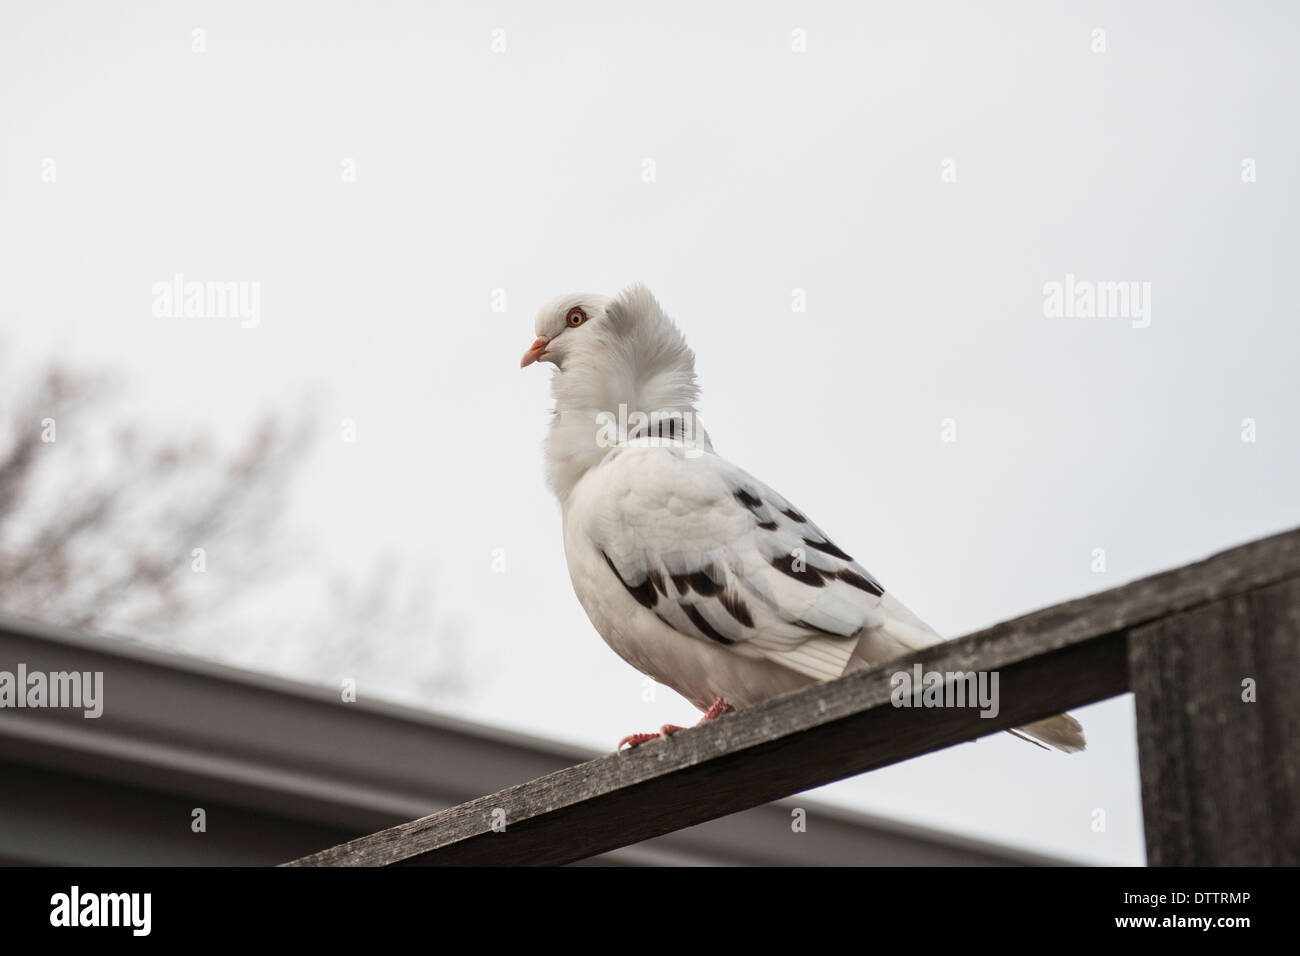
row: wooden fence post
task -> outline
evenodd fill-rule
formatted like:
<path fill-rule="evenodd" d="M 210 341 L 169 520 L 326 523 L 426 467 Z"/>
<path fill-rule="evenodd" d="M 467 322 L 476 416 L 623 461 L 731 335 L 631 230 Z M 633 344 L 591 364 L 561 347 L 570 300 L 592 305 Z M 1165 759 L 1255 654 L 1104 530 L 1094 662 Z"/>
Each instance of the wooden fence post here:
<path fill-rule="evenodd" d="M 1300 578 L 1291 579 L 1165 617 L 1129 633 L 1129 680 L 1136 702 L 1143 807 L 1149 865 L 1300 865 L 1300 660 Z"/>

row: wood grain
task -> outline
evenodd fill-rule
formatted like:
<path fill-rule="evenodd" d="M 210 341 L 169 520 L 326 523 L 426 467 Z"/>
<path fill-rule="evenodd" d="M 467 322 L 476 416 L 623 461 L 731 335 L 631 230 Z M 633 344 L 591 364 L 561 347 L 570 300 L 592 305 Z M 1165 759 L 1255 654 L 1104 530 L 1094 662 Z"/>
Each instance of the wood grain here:
<path fill-rule="evenodd" d="M 1300 707 L 1295 696 L 1300 680 L 1300 580 L 1293 579 L 1165 618 L 1136 631 L 1130 641 L 1130 672 L 1137 717 L 1148 865 L 1300 865 Z M 1246 680 L 1254 681 L 1254 702 L 1244 699 Z"/>

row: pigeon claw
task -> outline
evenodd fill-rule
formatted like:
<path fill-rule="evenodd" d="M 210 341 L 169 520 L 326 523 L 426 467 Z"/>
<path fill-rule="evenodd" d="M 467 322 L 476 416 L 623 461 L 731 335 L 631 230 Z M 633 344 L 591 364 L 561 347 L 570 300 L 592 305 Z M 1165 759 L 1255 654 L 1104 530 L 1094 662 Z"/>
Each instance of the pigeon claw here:
<path fill-rule="evenodd" d="M 718 697 L 709 708 L 698 723 L 702 724 L 733 712 L 734 708 L 730 705 L 726 703 L 722 697 Z"/>
<path fill-rule="evenodd" d="M 622 752 L 626 744 L 629 751 L 630 750 L 647 742 L 658 739 L 662 735 L 655 733 L 635 733 L 622 738 L 619 742 L 616 748 L 617 752 Z"/>
<path fill-rule="evenodd" d="M 619 741 L 616 752 L 623 752 L 625 744 L 629 751 L 644 743 L 661 738 L 667 738 L 686 729 L 680 726 L 672 724 L 663 724 L 660 729 L 659 733 L 637 733 L 626 736 Z M 698 726 L 733 712 L 734 708 L 719 697 L 713 703 L 697 724 Z"/>
<path fill-rule="evenodd" d="M 667 724 L 661 726 L 659 733 L 635 733 L 620 739 L 617 749 L 620 753 L 626 744 L 629 750 L 653 740 L 669 737 L 686 729 L 677 725 Z"/>

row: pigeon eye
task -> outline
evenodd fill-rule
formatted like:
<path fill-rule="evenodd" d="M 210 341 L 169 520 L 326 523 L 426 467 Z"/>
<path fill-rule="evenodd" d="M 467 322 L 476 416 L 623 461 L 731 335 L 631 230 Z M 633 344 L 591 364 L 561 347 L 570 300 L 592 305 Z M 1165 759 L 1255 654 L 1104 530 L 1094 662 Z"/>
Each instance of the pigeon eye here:
<path fill-rule="evenodd" d="M 573 307 L 568 312 L 566 318 L 567 325 L 571 327 L 577 327 L 584 323 L 588 317 L 584 310 L 579 307 Z"/>

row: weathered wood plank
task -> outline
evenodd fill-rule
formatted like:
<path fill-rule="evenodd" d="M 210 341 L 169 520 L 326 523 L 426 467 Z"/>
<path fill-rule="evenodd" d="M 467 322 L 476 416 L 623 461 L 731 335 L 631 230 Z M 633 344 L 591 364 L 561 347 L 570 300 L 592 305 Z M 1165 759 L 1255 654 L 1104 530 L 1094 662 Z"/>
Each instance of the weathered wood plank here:
<path fill-rule="evenodd" d="M 1128 687 L 1128 631 L 1157 619 L 1300 575 L 1300 531 L 1292 531 L 1224 552 L 1210 559 L 1018 618 L 879 667 L 779 698 L 629 753 L 598 759 L 295 861 L 294 865 L 482 864 L 562 864 L 763 803 L 842 778 L 1124 692 Z M 941 672 L 998 672 L 1002 710 L 995 719 L 981 719 L 974 710 L 897 708 L 890 703 L 890 676 L 915 664 Z M 503 819 L 505 832 L 492 830 Z"/>
<path fill-rule="evenodd" d="M 835 681 L 834 700 L 802 691 L 630 752 L 597 759 L 298 861 L 306 865 L 386 865 L 400 863 L 493 865 L 500 864 L 560 865 L 790 795 L 837 780 L 1125 691 L 1125 646 L 1121 635 L 1006 665 L 998 670 L 1001 711 L 995 719 L 981 719 L 973 709 L 899 709 L 890 704 L 890 675 L 898 668 L 878 669 Z M 964 654 L 926 660 L 926 669 L 963 670 Z M 1072 676 L 1065 694 L 1049 690 L 1063 671 Z M 506 825 L 505 833 L 492 831 L 497 812 Z"/>
<path fill-rule="evenodd" d="M 1132 633 L 1130 640 L 1130 677 L 1136 705 L 1148 865 L 1300 865 L 1300 711 L 1294 694 L 1300 685 L 1300 580 L 1294 579 L 1159 620 Z M 1254 682 L 1254 702 L 1245 699 L 1247 680 Z"/>

